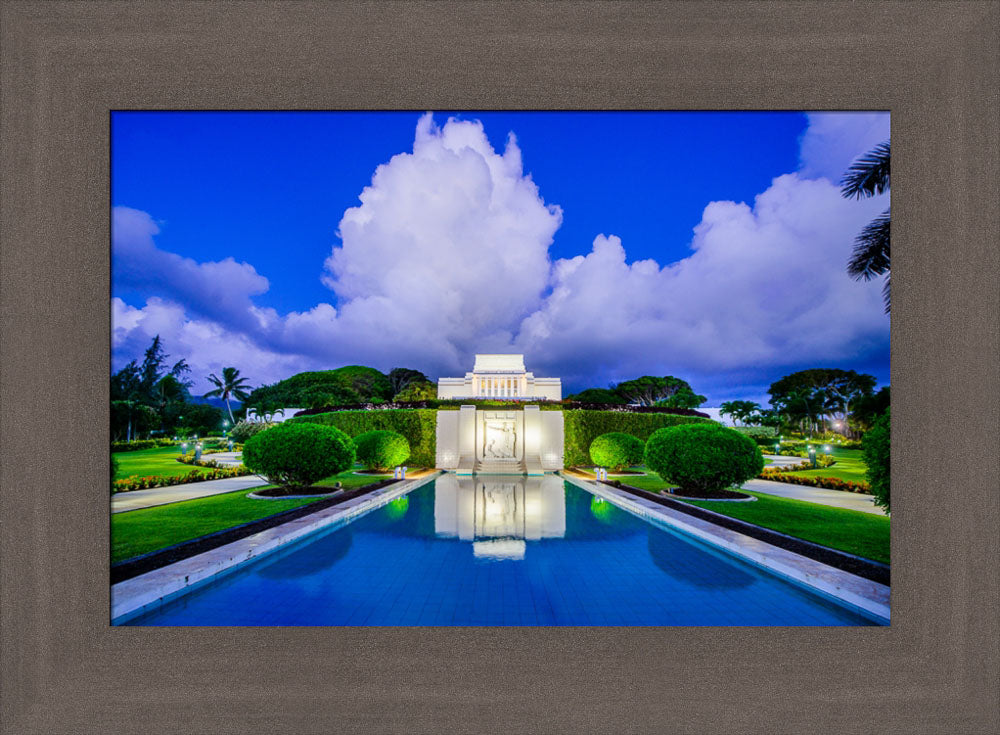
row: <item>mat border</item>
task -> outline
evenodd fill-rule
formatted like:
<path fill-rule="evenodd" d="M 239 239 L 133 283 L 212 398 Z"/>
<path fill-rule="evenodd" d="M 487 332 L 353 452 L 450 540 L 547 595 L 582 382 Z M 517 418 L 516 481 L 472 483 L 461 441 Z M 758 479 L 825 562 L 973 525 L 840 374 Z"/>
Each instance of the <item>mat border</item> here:
<path fill-rule="evenodd" d="M 998 4 L 991 2 L 486 3 L 368 2 L 11 2 L 0 2 L 0 171 L 2 468 L 0 727 L 4 733 L 315 732 L 775 732 L 988 733 L 998 729 L 998 519 L 1000 393 L 998 279 Z M 893 123 L 895 241 L 892 352 L 894 412 L 893 626 L 885 629 L 694 628 L 613 629 L 115 628 L 108 625 L 107 434 L 92 427 L 107 425 L 108 323 L 108 110 L 116 108 L 423 109 L 890 109 Z"/>

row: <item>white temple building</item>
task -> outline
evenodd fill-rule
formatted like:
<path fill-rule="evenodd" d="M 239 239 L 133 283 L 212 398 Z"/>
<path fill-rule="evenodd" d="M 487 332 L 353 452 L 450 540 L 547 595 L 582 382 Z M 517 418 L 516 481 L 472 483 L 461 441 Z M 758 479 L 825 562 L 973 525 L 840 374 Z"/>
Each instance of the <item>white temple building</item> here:
<path fill-rule="evenodd" d="M 438 378 L 438 399 L 474 399 L 501 398 L 515 400 L 549 400 L 558 401 L 562 399 L 560 378 L 538 377 L 525 370 L 523 354 L 476 354 L 473 370 L 461 378 Z"/>

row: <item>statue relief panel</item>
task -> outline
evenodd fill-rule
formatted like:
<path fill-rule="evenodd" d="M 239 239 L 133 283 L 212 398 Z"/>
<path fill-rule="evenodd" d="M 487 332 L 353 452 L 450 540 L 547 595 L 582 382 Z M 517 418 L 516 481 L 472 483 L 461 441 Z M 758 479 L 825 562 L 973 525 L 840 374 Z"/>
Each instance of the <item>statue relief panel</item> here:
<path fill-rule="evenodd" d="M 516 424 L 514 420 L 484 420 L 484 429 L 483 457 L 493 459 L 515 459 L 517 448 Z"/>

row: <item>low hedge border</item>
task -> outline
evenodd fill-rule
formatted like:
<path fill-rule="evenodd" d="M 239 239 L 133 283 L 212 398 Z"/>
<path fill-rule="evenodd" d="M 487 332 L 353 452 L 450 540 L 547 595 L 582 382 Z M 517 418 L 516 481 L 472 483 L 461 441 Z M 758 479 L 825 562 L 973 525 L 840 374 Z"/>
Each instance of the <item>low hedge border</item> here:
<path fill-rule="evenodd" d="M 125 452 L 143 450 L 168 446 L 172 446 L 180 444 L 182 440 L 160 439 L 146 439 L 142 440 L 122 441 L 111 442 L 111 452 Z"/>

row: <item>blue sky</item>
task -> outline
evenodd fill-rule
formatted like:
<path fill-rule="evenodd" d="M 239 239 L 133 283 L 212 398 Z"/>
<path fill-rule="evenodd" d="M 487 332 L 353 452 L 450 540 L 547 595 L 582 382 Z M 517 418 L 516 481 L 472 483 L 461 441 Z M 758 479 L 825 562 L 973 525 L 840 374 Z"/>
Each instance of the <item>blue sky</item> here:
<path fill-rule="evenodd" d="M 465 372 L 475 351 L 523 351 L 536 373 L 561 375 L 572 390 L 648 373 L 684 376 L 713 403 L 733 397 L 759 398 L 765 385 L 794 368 L 824 365 L 862 369 L 888 380 L 888 319 L 879 313 L 878 284 L 854 284 L 842 270 L 854 233 L 888 201 L 847 203 L 836 194 L 836 180 L 852 159 L 888 136 L 888 115 L 772 113 L 447 113 L 198 113 L 114 112 L 112 120 L 113 286 L 113 366 L 133 358 L 153 333 L 161 333 L 172 356 L 187 358 L 201 374 L 233 363 L 256 383 L 272 382 L 296 371 L 357 363 L 414 367 L 435 376 Z M 831 328 L 826 348 L 813 336 L 824 315 L 848 323 Z M 773 258 L 773 278 L 759 258 Z M 358 199 L 367 186 L 371 201 Z"/>

